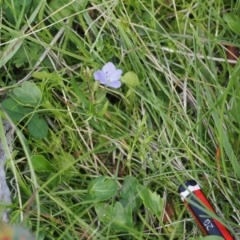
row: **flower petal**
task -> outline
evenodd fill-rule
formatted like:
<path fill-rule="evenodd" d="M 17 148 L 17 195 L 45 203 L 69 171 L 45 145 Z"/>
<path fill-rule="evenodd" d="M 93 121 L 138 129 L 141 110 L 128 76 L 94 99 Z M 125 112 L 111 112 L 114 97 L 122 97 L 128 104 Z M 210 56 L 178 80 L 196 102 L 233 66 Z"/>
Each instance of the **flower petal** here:
<path fill-rule="evenodd" d="M 116 68 L 112 62 L 109 62 L 105 64 L 102 69 L 103 72 L 108 74 L 111 75 L 116 69 Z"/>
<path fill-rule="evenodd" d="M 112 82 L 106 82 L 105 85 L 113 88 L 119 88 L 121 86 L 121 82 L 119 81 L 116 81 Z"/>
<path fill-rule="evenodd" d="M 105 84 L 107 80 L 106 74 L 101 70 L 99 70 L 95 72 L 94 72 L 93 76 L 94 74 L 94 79 L 98 81 L 103 84 Z"/>
<path fill-rule="evenodd" d="M 122 74 L 122 70 L 118 69 L 114 71 L 110 76 L 110 80 L 111 82 L 118 81 L 120 78 Z"/>

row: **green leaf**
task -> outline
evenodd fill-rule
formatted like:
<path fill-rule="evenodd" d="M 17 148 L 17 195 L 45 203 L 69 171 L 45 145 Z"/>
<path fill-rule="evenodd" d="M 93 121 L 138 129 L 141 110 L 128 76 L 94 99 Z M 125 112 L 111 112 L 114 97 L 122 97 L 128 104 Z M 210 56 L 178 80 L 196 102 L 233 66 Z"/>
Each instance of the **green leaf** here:
<path fill-rule="evenodd" d="M 79 173 L 74 164 L 75 163 L 75 159 L 73 155 L 71 153 L 63 151 L 61 151 L 54 160 L 54 165 L 57 169 L 57 171 L 60 171 L 61 169 L 61 176 L 65 178 L 71 178 Z"/>
<path fill-rule="evenodd" d="M 20 15 L 21 9 L 20 3 L 16 1 L 15 3 L 14 1 L 12 6 L 10 6 L 10 4 L 5 1 L 2 6 L 4 10 L 5 15 L 8 21 L 12 24 L 16 24 L 16 21 L 15 17 Z"/>
<path fill-rule="evenodd" d="M 94 208 L 95 208 L 95 210 L 101 222 L 102 221 L 103 223 L 107 223 L 111 221 L 112 215 L 112 206 L 108 204 L 104 203 L 97 203 Z"/>
<path fill-rule="evenodd" d="M 32 75 L 32 77 L 40 80 L 49 79 L 51 79 L 53 75 L 54 74 L 44 71 L 40 71 L 38 72 L 34 72 Z"/>
<path fill-rule="evenodd" d="M 150 191 L 150 189 L 142 185 L 138 185 L 137 188 L 137 190 L 141 198 L 142 199 L 145 206 L 146 207 L 154 214 L 159 217 L 160 217 L 164 208 L 164 202 L 163 198 L 159 198 L 161 197 L 155 192 Z"/>
<path fill-rule="evenodd" d="M 12 59 L 15 54 L 18 50 L 22 44 L 23 40 L 22 36 L 24 36 L 25 31 L 29 28 L 29 24 L 32 24 L 39 12 L 41 7 L 45 1 L 44 0 L 40 0 L 40 1 L 37 7 L 35 8 L 30 17 L 28 17 L 28 21 L 27 22 L 18 33 L 19 33 L 17 38 L 17 36 L 13 36 L 12 39 L 8 39 L 11 40 L 8 45 L 6 47 L 1 53 L 0 51 L 0 68 L 6 64 L 10 59 Z"/>
<path fill-rule="evenodd" d="M 118 187 L 117 182 L 114 180 L 110 179 L 106 179 L 106 177 L 102 176 L 101 176 L 91 181 L 88 187 L 88 198 L 92 199 L 90 200 L 102 201 L 107 200 L 114 196 L 116 194 Z"/>
<path fill-rule="evenodd" d="M 140 83 L 138 77 L 135 72 L 130 71 L 126 73 L 125 74 L 125 75 L 121 77 L 121 82 L 125 83 L 127 86 L 134 87 L 138 86 Z"/>
<path fill-rule="evenodd" d="M 52 179 L 50 178 L 55 177 L 46 185 L 50 188 L 53 189 L 59 186 L 59 185 L 61 181 L 61 175 L 56 175 L 56 174 L 55 172 L 51 172 L 48 177 L 48 179 Z"/>
<path fill-rule="evenodd" d="M 100 35 L 99 38 L 96 39 L 96 47 L 97 51 L 101 52 L 102 50 L 103 52 L 104 47 L 103 40 L 104 42 L 103 37 L 104 36 Z"/>
<path fill-rule="evenodd" d="M 26 6 L 30 5 L 32 3 L 32 0 L 25 0 L 25 3 L 24 3 L 24 1 L 19 1 L 19 4 L 22 6 L 25 4 Z M 24 3 L 24 4 L 23 4 Z"/>
<path fill-rule="evenodd" d="M 95 206 L 95 210 L 101 222 L 106 223 L 104 224 L 109 224 L 111 228 L 112 229 L 118 232 L 126 232 L 126 228 L 123 226 L 130 227 L 132 224 L 132 212 L 131 208 L 123 208 L 122 204 L 120 202 L 116 202 L 113 206 L 108 204 L 102 203 L 97 203 Z"/>
<path fill-rule="evenodd" d="M 103 106 L 100 107 L 102 107 L 100 111 L 98 112 L 98 116 L 103 116 L 107 111 L 109 105 L 109 101 L 106 101 Z"/>
<path fill-rule="evenodd" d="M 202 239 L 206 240 L 224 240 L 224 238 L 217 236 L 207 236 Z"/>
<path fill-rule="evenodd" d="M 22 15 L 21 10 L 24 14 L 24 15 L 26 14 L 28 9 L 30 9 L 26 7 L 33 1 L 31 0 L 28 0 L 24 1 L 12 1 L 12 6 L 8 1 L 4 1 L 3 5 L 2 6 L 4 10 L 4 12 L 8 21 L 15 25 L 18 23 L 15 21 L 16 16 L 18 16 Z M 6 3 L 7 2 L 9 3 Z"/>
<path fill-rule="evenodd" d="M 227 24 L 229 28 L 233 31 L 238 34 L 240 34 L 239 21 L 240 23 L 240 17 L 232 13 L 227 13 L 223 15 L 223 18 L 224 20 Z"/>
<path fill-rule="evenodd" d="M 47 80 L 45 79 L 49 80 L 49 81 L 54 83 L 54 85 L 56 84 L 61 86 L 63 82 L 63 80 L 61 76 L 56 72 L 48 73 L 50 72 L 44 71 L 40 71 L 42 72 L 37 72 L 33 73 L 33 75 L 32 76 L 37 79 L 42 80 Z"/>
<path fill-rule="evenodd" d="M 199 238 L 193 238 L 191 237 L 187 240 L 201 240 L 205 239 L 201 236 L 197 237 Z"/>
<path fill-rule="evenodd" d="M 38 114 L 34 114 L 30 120 L 27 125 L 27 127 L 31 135 L 34 137 L 41 139 L 47 136 L 48 132 L 48 126 L 46 122 L 43 118 L 39 117 L 39 115 Z"/>
<path fill-rule="evenodd" d="M 42 48 L 38 45 L 34 44 L 30 43 L 32 44 L 28 44 L 28 46 L 22 45 L 12 58 L 13 62 L 17 68 L 19 68 L 25 64 L 23 63 L 31 62 L 34 66 L 34 63 L 38 61 L 40 57 L 41 49 Z"/>
<path fill-rule="evenodd" d="M 127 230 L 121 225 L 123 225 L 130 227 L 132 224 L 132 211 L 130 207 L 125 207 L 124 209 L 122 205 L 120 202 L 116 202 L 113 208 L 112 217 L 113 215 L 113 221 L 112 228 L 116 231 L 120 231 L 122 232 Z"/>
<path fill-rule="evenodd" d="M 136 178 L 135 178 L 131 176 L 128 176 L 124 178 L 124 180 L 122 190 L 120 194 L 121 197 L 127 202 L 127 206 L 129 206 L 131 207 L 133 211 L 137 211 L 142 203 L 142 201 L 138 193 L 137 189 L 137 185 L 139 185 L 139 183 Z"/>
<path fill-rule="evenodd" d="M 22 45 L 13 57 L 13 62 L 17 68 L 19 68 L 23 66 L 25 62 L 26 63 L 28 60 L 28 55 L 27 57 L 23 47 Z"/>
<path fill-rule="evenodd" d="M 237 122 L 240 126 L 240 89 L 238 88 L 237 88 L 234 94 L 231 98 L 229 102 L 230 102 L 231 108 L 229 111 L 232 116 L 233 117 L 235 122 Z"/>
<path fill-rule="evenodd" d="M 36 172 L 55 172 L 54 168 L 51 163 L 47 160 L 46 160 L 44 156 L 40 155 L 35 155 L 31 157 L 31 161 L 34 169 Z"/>
<path fill-rule="evenodd" d="M 85 9 L 86 9 L 87 3 L 88 5 L 89 0 L 83 0 L 79 1 L 75 1 L 72 3 L 72 7 L 74 7 L 75 12 L 81 11 Z"/>
<path fill-rule="evenodd" d="M 35 83 L 26 81 L 20 86 L 22 87 L 15 88 L 13 91 L 14 95 L 12 95 L 16 101 L 18 101 L 20 104 L 30 106 L 36 107 L 39 105 L 42 98 L 42 94 L 40 90 L 36 85 Z"/>
<path fill-rule="evenodd" d="M 23 117 L 24 119 L 25 113 L 26 115 L 24 107 L 20 105 L 14 100 L 10 98 L 6 98 L 8 99 L 3 100 L 1 104 L 3 108 L 12 120 L 18 122 L 16 121 L 20 121 Z"/>
<path fill-rule="evenodd" d="M 217 236 L 215 236 L 211 235 L 213 236 L 208 236 L 204 237 L 200 236 L 197 238 L 192 238 L 192 237 L 188 239 L 191 240 L 224 240 L 224 238 Z"/>
<path fill-rule="evenodd" d="M 70 16 L 72 12 L 71 6 L 69 5 L 69 1 L 67 0 L 52 0 L 50 3 L 50 7 L 52 12 L 56 12 L 53 16 L 54 19 L 58 19 L 59 20 L 66 17 L 66 16 Z"/>

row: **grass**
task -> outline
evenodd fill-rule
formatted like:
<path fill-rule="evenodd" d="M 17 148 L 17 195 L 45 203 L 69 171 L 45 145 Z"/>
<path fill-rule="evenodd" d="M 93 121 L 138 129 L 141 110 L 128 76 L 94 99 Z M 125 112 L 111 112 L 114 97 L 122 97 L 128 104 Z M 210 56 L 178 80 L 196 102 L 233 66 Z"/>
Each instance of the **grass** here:
<path fill-rule="evenodd" d="M 231 47 L 240 48 L 238 38 L 223 19 L 223 14 L 230 12 L 238 15 L 240 8 L 234 1 L 198 1 L 138 0 L 101 1 L 97 0 L 67 1 L 35 1 L 27 0 L 19 5 L 18 1 L 3 1 L 1 8 L 1 29 L 0 76 L 1 91 L 8 94 L 22 83 L 28 81 L 34 82 L 42 92 L 42 103 L 32 111 L 42 115 L 50 127 L 46 137 L 38 139 L 30 134 L 25 125 L 29 115 L 24 116 L 23 121 L 16 122 L 17 132 L 14 151 L 11 158 L 7 163 L 7 174 L 13 198 L 10 218 L 12 224 L 23 224 L 41 239 L 185 239 L 192 238 L 199 239 L 202 234 L 182 203 L 177 190 L 179 185 L 189 179 L 196 179 L 201 185 L 205 193 L 222 215 L 219 220 L 231 228 L 237 237 L 239 219 L 239 180 L 240 176 L 239 155 L 239 63 L 234 59 L 227 57 Z M 145 205 L 141 205 L 133 214 L 133 222 L 120 231 L 114 231 L 111 224 L 113 220 L 103 223 L 95 210 L 96 202 L 86 199 L 90 183 L 99 176 L 104 176 L 108 179 L 117 182 L 118 190 L 111 198 L 103 202 L 112 205 L 119 199 L 124 179 L 128 176 L 133 176 L 139 182 L 164 200 L 160 217 L 153 214 Z M 125 73 L 132 70 L 138 77 L 140 84 L 132 86 L 126 83 L 118 89 L 107 88 L 94 81 L 93 72 L 102 68 L 105 63 L 111 61 Z M 36 171 L 36 166 L 30 158 L 37 155 L 48 161 L 54 170 L 47 172 Z M 11 180 L 18 188 L 10 185 Z"/>

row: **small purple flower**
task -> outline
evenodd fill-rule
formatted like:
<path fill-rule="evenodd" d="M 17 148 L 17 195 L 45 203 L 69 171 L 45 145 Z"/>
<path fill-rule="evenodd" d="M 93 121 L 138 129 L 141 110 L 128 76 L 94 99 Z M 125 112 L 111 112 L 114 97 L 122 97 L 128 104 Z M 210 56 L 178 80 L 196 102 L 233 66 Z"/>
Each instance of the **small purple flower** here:
<path fill-rule="evenodd" d="M 99 71 L 94 72 L 94 79 L 98 81 L 102 84 L 106 86 L 112 87 L 114 88 L 118 88 L 122 85 L 121 84 L 120 78 L 122 74 L 122 70 L 120 69 L 116 69 L 116 68 L 112 62 L 108 62 L 103 66 L 102 70 L 97 70 Z"/>

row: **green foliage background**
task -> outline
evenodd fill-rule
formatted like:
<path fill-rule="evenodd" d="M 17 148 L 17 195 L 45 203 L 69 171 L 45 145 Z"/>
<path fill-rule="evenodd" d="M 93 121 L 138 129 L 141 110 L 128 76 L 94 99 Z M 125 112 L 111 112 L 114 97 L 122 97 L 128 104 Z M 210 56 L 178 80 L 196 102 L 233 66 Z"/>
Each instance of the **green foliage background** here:
<path fill-rule="evenodd" d="M 220 1 L 122 0 L 107 1 L 91 0 L 35 0 L 13 1 L 5 0 L 1 4 L 0 41 L 0 78 L 1 94 L 6 97 L 2 104 L 1 116 L 6 118 L 6 113 L 17 126 L 14 152 L 6 165 L 8 179 L 14 182 L 10 215 L 11 224 L 24 224 L 40 239 L 188 239 L 202 239 L 202 234 L 184 206 L 177 192 L 178 186 L 188 179 L 196 179 L 216 209 L 222 212 L 221 221 L 228 226 L 237 239 L 239 219 L 239 179 L 240 175 L 239 154 L 239 65 L 237 52 L 240 46 L 238 25 L 240 6 L 236 1 Z M 112 89 L 98 84 L 93 78 L 94 71 L 101 69 L 105 63 L 110 61 L 123 70 L 122 85 L 120 89 Z"/>

